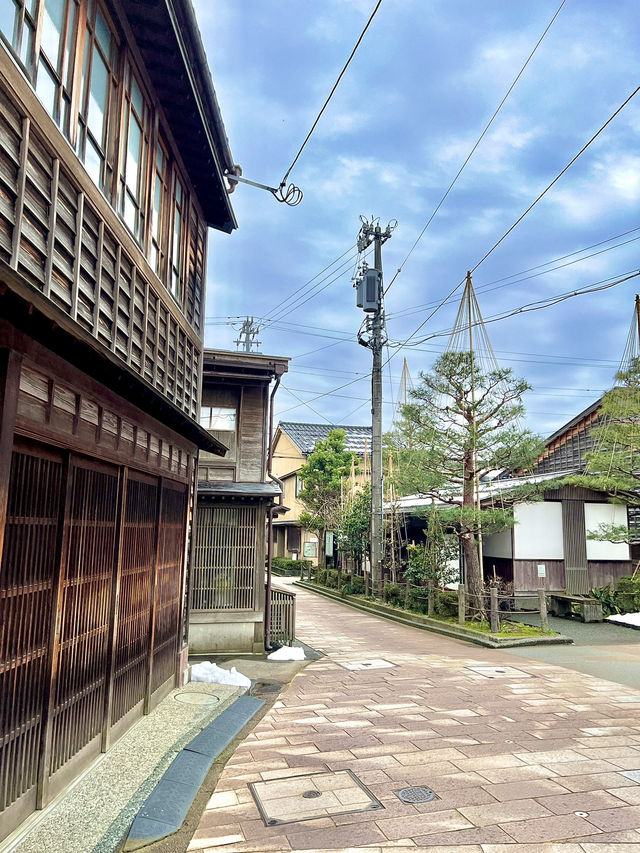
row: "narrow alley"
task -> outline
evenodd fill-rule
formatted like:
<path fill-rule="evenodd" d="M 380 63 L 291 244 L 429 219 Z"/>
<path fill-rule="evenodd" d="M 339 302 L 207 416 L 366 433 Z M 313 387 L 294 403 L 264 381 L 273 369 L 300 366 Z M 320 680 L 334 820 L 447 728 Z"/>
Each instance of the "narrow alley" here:
<path fill-rule="evenodd" d="M 485 649 L 378 619 L 298 588 L 298 639 L 327 655 L 301 671 L 228 762 L 188 850 L 245 851 L 345 850 L 359 847 L 498 853 L 515 848 L 536 852 L 547 841 L 554 853 L 605 853 L 610 842 L 618 853 L 640 850 L 640 692 L 543 662 Z M 402 802 L 397 792 L 414 787 L 428 788 L 436 797 L 426 802 Z M 262 804 L 258 810 L 250 785 Z"/>

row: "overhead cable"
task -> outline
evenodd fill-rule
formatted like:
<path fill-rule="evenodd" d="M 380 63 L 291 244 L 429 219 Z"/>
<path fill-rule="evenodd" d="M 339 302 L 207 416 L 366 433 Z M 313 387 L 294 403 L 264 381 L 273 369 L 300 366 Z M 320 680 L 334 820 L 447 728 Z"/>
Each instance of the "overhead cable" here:
<path fill-rule="evenodd" d="M 378 1 L 372 13 L 360 35 L 350 55 L 342 69 L 334 85 L 313 124 L 291 164 L 285 174 L 280 184 L 281 188 L 285 186 L 290 174 L 297 162 L 316 127 L 321 117 L 334 94 L 342 78 L 353 58 L 366 32 L 373 20 L 383 0 Z"/>
<path fill-rule="evenodd" d="M 385 294 L 389 290 L 407 262 L 454 186 L 496 118 L 548 32 L 565 4 L 566 0 L 562 0 L 558 8 L 511 84 L 509 88 L 488 122 L 434 210 L 385 290 Z"/>

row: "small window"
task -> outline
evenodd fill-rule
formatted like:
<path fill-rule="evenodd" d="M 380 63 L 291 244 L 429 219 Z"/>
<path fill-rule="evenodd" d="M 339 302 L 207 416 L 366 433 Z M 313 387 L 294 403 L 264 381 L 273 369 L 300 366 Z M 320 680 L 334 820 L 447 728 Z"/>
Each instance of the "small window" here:
<path fill-rule="evenodd" d="M 219 432 L 230 432 L 235 431 L 236 417 L 236 408 L 223 407 L 201 406 L 200 423 L 207 430 Z"/>
<path fill-rule="evenodd" d="M 0 30 L 11 45 L 28 71 L 33 73 L 36 24 L 38 13 L 38 0 L 14 0 L 9 4 L 9 9 L 5 9 L 0 15 Z"/>
<path fill-rule="evenodd" d="M 300 493 L 304 488 L 304 482 L 300 476 L 296 474 L 295 483 L 295 497 L 298 497 Z"/>

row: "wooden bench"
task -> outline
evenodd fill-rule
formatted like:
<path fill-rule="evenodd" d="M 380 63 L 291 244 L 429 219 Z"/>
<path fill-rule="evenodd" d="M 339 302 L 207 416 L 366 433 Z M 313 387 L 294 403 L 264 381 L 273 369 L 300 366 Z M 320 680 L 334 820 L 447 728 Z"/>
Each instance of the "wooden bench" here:
<path fill-rule="evenodd" d="M 566 593 L 549 593 L 549 613 L 553 615 L 562 616 L 569 616 L 573 611 L 573 605 L 577 605 L 581 618 L 583 622 L 603 622 L 603 613 L 601 604 L 595 599 L 587 595 Z"/>

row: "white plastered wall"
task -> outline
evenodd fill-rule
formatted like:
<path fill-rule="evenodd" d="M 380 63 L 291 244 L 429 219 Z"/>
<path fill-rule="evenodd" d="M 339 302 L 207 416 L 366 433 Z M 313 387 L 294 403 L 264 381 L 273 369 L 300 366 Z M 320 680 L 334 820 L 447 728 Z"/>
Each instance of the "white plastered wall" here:
<path fill-rule="evenodd" d="M 564 560 L 562 514 L 562 506 L 560 502 L 542 502 L 536 502 L 515 504 L 514 509 L 514 559 L 523 560 Z"/>
<path fill-rule="evenodd" d="M 625 506 L 606 503 L 585 503 L 585 526 L 587 534 L 592 531 L 596 531 L 601 524 L 627 525 L 627 512 Z M 629 560 L 629 546 L 624 543 L 615 543 L 604 541 L 596 541 L 587 539 L 587 560 L 602 561 Z"/>
<path fill-rule="evenodd" d="M 488 536 L 483 539 L 483 555 L 489 557 L 504 558 L 509 559 L 513 556 L 512 549 L 512 529 L 510 528 Z"/>

